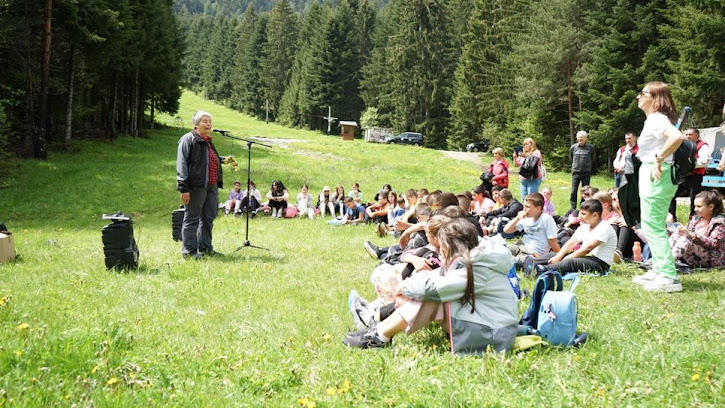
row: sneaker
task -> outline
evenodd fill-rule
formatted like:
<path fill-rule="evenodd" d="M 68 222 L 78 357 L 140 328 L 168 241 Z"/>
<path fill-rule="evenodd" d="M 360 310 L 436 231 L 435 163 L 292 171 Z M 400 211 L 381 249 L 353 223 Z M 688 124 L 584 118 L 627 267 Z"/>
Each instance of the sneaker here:
<path fill-rule="evenodd" d="M 378 252 L 379 254 L 379 248 L 375 245 L 370 242 L 370 241 L 366 240 L 363 245 L 365 249 L 371 257 L 375 259 L 379 259 Z"/>
<path fill-rule="evenodd" d="M 533 256 L 529 255 L 527 255 L 524 259 L 522 265 L 522 270 L 525 277 L 530 277 L 534 268 L 534 260 Z"/>
<path fill-rule="evenodd" d="M 622 263 L 623 259 L 621 252 L 619 250 L 615 250 L 613 256 L 613 262 L 616 264 Z"/>
<path fill-rule="evenodd" d="M 649 270 L 643 274 L 637 275 L 632 278 L 632 282 L 636 284 L 643 285 L 655 279 L 659 276 L 659 274 L 650 269 L 651 270 Z"/>
<path fill-rule="evenodd" d="M 276 216 L 278 218 L 282 218 L 283 214 L 283 209 L 279 209 Z"/>
<path fill-rule="evenodd" d="M 271 212 L 271 217 L 274 218 L 276 217 L 277 211 L 276 209 L 272 209 Z"/>
<path fill-rule="evenodd" d="M 369 307 L 367 302 L 353 289 L 348 296 L 348 306 L 354 321 L 358 329 L 368 329 L 375 326 L 374 311 Z"/>
<path fill-rule="evenodd" d="M 346 337 L 343 341 L 343 344 L 352 347 L 364 349 L 373 348 L 382 348 L 386 347 L 391 346 L 392 340 L 388 341 L 384 341 L 378 337 L 376 329 L 372 329 L 359 336 Z"/>
<path fill-rule="evenodd" d="M 680 280 L 676 277 L 674 278 L 663 275 L 659 275 L 658 277 L 644 284 L 644 290 L 649 291 L 674 292 L 682 292 L 682 285 Z"/>

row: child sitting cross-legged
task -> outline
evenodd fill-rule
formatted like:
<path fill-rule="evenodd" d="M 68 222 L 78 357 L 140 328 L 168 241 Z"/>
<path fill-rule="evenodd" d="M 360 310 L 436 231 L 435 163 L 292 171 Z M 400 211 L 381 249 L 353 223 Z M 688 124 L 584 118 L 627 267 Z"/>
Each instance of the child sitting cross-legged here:
<path fill-rule="evenodd" d="M 409 334 L 434 321 L 441 323 L 450 334 L 452 352 L 463 354 L 480 354 L 490 349 L 501 352 L 511 350 L 518 329 L 517 301 L 506 276 L 513 262 L 510 252 L 501 244 L 487 238 L 480 242 L 474 226 L 465 219 L 457 218 L 449 221 L 442 226 L 437 235 L 441 254 L 445 261 L 440 269 L 415 273 L 401 284 L 400 292 L 396 295 L 399 305 L 393 313 L 374 327 L 359 332 L 348 334 L 343 343 L 351 347 L 362 348 L 375 348 L 389 346 L 394 335 L 403 331 Z M 447 301 L 450 307 L 443 307 Z"/>
<path fill-rule="evenodd" d="M 536 258 L 547 255 L 552 249 L 555 253 L 559 251 L 559 246 L 557 240 L 557 228 L 553 219 L 549 214 L 543 213 L 544 197 L 539 192 L 528 194 L 524 200 L 524 210 L 520 211 L 517 215 L 506 224 L 503 229 L 504 234 L 512 234 L 517 231 L 523 231 L 523 242 L 518 244 L 512 244 L 508 246 L 511 252 L 515 257 L 518 266 L 522 267 L 524 274 L 528 275 L 531 271 L 533 265 L 528 264 L 524 265 L 524 261 L 529 256 Z"/>
<path fill-rule="evenodd" d="M 335 219 L 327 221 L 327 224 L 334 225 L 340 225 L 351 224 L 353 225 L 361 223 L 363 220 L 364 209 L 363 206 L 355 202 L 355 200 L 351 197 L 347 197 L 345 200 L 346 211 L 344 216 L 340 219 Z"/>
<path fill-rule="evenodd" d="M 535 262 L 538 273 L 548 270 L 555 270 L 563 274 L 570 272 L 606 273 L 613 262 L 614 252 L 617 245 L 617 236 L 610 224 L 602 219 L 602 203 L 595 199 L 589 199 L 580 205 L 579 215 L 581 225 L 556 255 L 543 257 L 536 260 L 530 260 L 526 263 Z M 578 250 L 573 250 L 577 244 L 581 244 Z"/>

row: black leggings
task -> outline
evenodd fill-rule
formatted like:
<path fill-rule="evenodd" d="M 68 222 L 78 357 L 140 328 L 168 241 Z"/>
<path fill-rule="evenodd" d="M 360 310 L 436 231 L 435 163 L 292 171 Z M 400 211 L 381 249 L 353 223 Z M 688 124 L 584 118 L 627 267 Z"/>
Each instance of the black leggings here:
<path fill-rule="evenodd" d="M 269 205 L 272 209 L 281 209 L 286 210 L 288 203 L 287 201 L 278 201 L 270 200 Z"/>
<path fill-rule="evenodd" d="M 623 258 L 630 259 L 633 257 L 632 248 L 635 242 L 640 242 L 643 247 L 644 243 L 634 231 L 631 227 L 614 227 L 618 237 L 617 249 L 621 254 Z"/>

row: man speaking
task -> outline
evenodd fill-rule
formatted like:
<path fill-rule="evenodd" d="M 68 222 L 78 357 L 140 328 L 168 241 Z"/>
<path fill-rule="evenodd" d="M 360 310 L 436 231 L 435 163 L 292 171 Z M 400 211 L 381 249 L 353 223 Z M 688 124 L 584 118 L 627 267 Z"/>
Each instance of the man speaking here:
<path fill-rule="evenodd" d="M 177 189 L 181 194 L 181 200 L 185 207 L 185 213 L 182 225 L 182 254 L 184 258 L 200 259 L 204 255 L 210 256 L 221 255 L 212 248 L 212 233 L 213 221 L 216 216 L 218 208 L 218 189 L 223 187 L 221 160 L 211 140 L 212 122 L 212 115 L 203 111 L 197 111 L 192 118 L 194 130 L 181 137 L 178 143 L 177 158 Z"/>

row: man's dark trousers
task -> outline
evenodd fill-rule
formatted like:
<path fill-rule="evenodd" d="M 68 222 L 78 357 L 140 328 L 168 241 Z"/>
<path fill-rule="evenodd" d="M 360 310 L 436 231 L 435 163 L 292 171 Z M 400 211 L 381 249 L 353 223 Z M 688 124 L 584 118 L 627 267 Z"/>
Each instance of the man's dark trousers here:
<path fill-rule="evenodd" d="M 573 172 L 572 175 L 572 182 L 570 198 L 571 209 L 577 209 L 577 195 L 580 182 L 582 187 L 587 186 L 590 184 L 591 173 L 587 172 Z"/>
<path fill-rule="evenodd" d="M 210 252 L 213 252 L 212 239 L 212 233 L 213 221 L 217 214 L 218 208 L 218 186 L 216 184 L 203 188 L 194 188 L 190 190 L 190 198 L 189 202 L 185 207 L 185 214 L 182 225 L 182 255 L 197 253 L 198 250 Z"/>
<path fill-rule="evenodd" d="M 678 186 L 678 190 L 670 204 L 669 213 L 673 215 L 674 221 L 677 221 L 676 210 L 676 198 L 679 196 L 684 196 L 685 189 L 689 190 L 690 204 L 690 217 L 694 216 L 694 201 L 695 197 L 702 189 L 702 185 L 703 175 L 695 174 L 690 174 L 685 179 L 683 183 Z"/>

